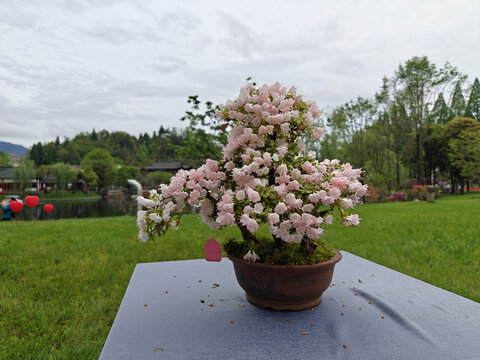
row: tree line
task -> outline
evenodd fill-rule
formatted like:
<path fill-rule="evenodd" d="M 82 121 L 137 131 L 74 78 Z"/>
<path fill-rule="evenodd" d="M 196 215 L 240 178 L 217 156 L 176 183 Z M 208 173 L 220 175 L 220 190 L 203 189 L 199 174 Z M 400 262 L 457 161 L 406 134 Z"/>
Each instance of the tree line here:
<path fill-rule="evenodd" d="M 169 129 L 161 126 L 158 132 L 154 131 L 152 135 L 145 133 L 136 137 L 125 132 L 109 132 L 105 130 L 79 133 L 73 139 L 65 138 L 61 141 L 58 136 L 55 141 L 43 143 L 39 142 L 33 145 L 29 150 L 26 158 L 21 160 L 19 166 L 15 168 L 14 177 L 20 191 L 31 186 L 29 182 L 34 177 L 47 183 L 53 181 L 60 195 L 69 183 L 82 182 L 90 188 L 102 188 L 112 184 L 125 185 L 129 178 L 139 179 L 145 185 L 154 187 L 161 183 L 168 182 L 171 174 L 160 171 L 141 175 L 139 166 L 149 165 L 156 161 L 182 161 L 193 166 L 199 166 L 207 158 L 213 158 L 218 159 L 221 155 L 221 149 L 218 135 L 201 128 L 202 121 L 205 117 L 214 118 L 214 109 L 212 103 L 207 102 L 205 114 L 200 109 L 200 103 L 194 95 L 187 100 L 192 106 L 192 111 L 187 111 L 182 120 L 190 120 L 190 124 L 184 129 L 179 130 L 175 128 Z"/>
<path fill-rule="evenodd" d="M 198 131 L 189 128 L 182 130 L 164 128 L 162 125 L 158 132 L 154 131 L 152 135 L 145 133 L 136 137 L 125 132 L 110 132 L 106 130 L 87 132 L 83 132 L 77 135 L 73 139 L 65 138 L 61 141 L 58 137 L 55 141 L 44 143 L 38 142 L 31 147 L 28 153 L 29 158 L 34 161 L 35 166 L 48 165 L 57 163 L 80 164 L 86 155 L 95 149 L 105 149 L 113 158 L 116 163 L 122 165 L 138 166 L 149 165 L 155 160 L 162 161 L 180 160 L 197 164 L 199 159 L 219 151 L 219 147 L 214 143 L 211 134 L 198 138 Z"/>
<path fill-rule="evenodd" d="M 434 184 L 439 178 L 451 182 L 452 190 L 478 180 L 480 169 L 480 83 L 477 77 L 470 85 L 466 76 L 448 62 L 439 67 L 424 57 L 414 57 L 399 65 L 390 77 L 384 76 L 380 89 L 370 98 L 359 97 L 326 112 L 322 120 L 329 130 L 322 140 L 307 144 L 309 149 L 316 150 L 320 158 L 337 158 L 355 167 L 364 169 L 364 181 L 375 186 L 385 186 L 389 191 L 405 189 L 409 180 L 419 184 Z M 202 104 L 197 96 L 190 96 L 187 101 L 192 107 L 181 120 L 188 122 L 188 126 L 182 130 L 161 128 L 151 134 L 145 133 L 136 137 L 124 132 L 95 131 L 77 134 L 74 138 L 34 144 L 27 154 L 36 166 L 59 164 L 82 164 L 85 179 L 100 186 L 113 179 L 114 175 L 100 176 L 91 164 L 87 164 L 86 157 L 90 152 L 100 149 L 109 162 L 128 173 L 136 166 L 148 165 L 155 161 L 180 160 L 197 167 L 207 158 L 218 160 L 221 156 L 221 145 L 226 143 L 228 124 L 222 124 L 215 116 L 216 107 L 209 101 Z M 158 173 L 156 178 L 145 180 L 153 184 L 163 175 Z"/>
<path fill-rule="evenodd" d="M 324 123 L 329 127 L 329 131 L 320 144 L 310 144 L 325 158 L 338 158 L 364 170 L 365 181 L 377 186 L 386 185 L 389 190 L 405 188 L 407 178 L 418 184 L 434 184 L 439 177 L 450 182 L 454 191 L 459 184 L 461 189 L 472 180 L 478 181 L 480 172 L 480 83 L 477 77 L 469 86 L 466 76 L 448 63 L 439 68 L 425 56 L 412 58 L 399 66 L 392 76 L 383 78 L 382 86 L 371 99 L 359 97 L 335 108 L 325 116 Z"/>

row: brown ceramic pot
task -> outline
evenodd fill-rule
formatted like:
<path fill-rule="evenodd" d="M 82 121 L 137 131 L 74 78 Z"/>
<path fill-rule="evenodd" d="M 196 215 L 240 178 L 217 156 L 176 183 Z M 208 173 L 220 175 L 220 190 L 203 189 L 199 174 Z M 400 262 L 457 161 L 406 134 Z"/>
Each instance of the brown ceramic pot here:
<path fill-rule="evenodd" d="M 340 252 L 336 251 L 336 255 L 330 260 L 314 265 L 302 265 L 296 266 L 272 265 L 248 262 L 228 255 L 228 257 L 233 263 L 236 277 L 239 284 L 245 291 L 247 300 L 254 305 L 263 308 L 272 308 L 276 310 L 300 310 L 309 309 L 318 305 L 321 301 L 323 292 L 328 288 L 332 280 L 335 264 L 341 260 L 342 256 Z"/>

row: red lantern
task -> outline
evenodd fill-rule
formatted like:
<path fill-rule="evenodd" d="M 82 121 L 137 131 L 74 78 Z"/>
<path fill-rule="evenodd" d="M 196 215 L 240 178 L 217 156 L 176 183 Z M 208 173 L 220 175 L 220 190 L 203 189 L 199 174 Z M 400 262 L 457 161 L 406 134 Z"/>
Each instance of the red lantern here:
<path fill-rule="evenodd" d="M 25 203 L 28 207 L 32 208 L 36 206 L 38 204 L 39 200 L 38 196 L 34 196 L 36 195 L 32 196 L 27 196 L 25 199 Z"/>
<path fill-rule="evenodd" d="M 23 206 L 23 202 L 21 201 L 11 201 L 10 204 L 10 209 L 15 213 L 16 213 L 22 210 Z"/>

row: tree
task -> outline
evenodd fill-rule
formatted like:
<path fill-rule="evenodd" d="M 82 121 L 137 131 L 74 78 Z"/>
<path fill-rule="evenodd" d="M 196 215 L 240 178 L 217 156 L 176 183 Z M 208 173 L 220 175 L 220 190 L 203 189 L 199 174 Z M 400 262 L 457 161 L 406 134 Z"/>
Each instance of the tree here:
<path fill-rule="evenodd" d="M 145 185 L 151 188 L 157 188 L 161 184 L 168 184 L 170 180 L 170 179 L 173 175 L 172 173 L 161 171 L 155 171 L 147 174 L 142 181 Z"/>
<path fill-rule="evenodd" d="M 44 145 L 43 148 L 44 159 L 43 163 L 46 164 L 53 164 L 57 162 L 58 160 L 58 149 L 55 143 L 51 142 Z"/>
<path fill-rule="evenodd" d="M 6 167 L 11 166 L 11 160 L 9 154 L 3 151 L 0 151 L 0 166 L 2 167 Z"/>
<path fill-rule="evenodd" d="M 63 191 L 67 189 L 69 183 L 75 182 L 77 175 L 77 170 L 69 165 L 64 163 L 57 163 L 50 166 L 51 173 L 55 178 L 55 183 L 58 196 L 63 196 Z"/>
<path fill-rule="evenodd" d="M 220 160 L 222 155 L 220 144 L 215 140 L 213 136 L 202 129 L 197 129 L 190 127 L 184 132 L 185 138 L 185 142 L 182 146 L 178 145 L 175 148 L 175 152 L 179 159 L 188 163 L 194 166 L 198 166 L 204 162 L 208 158 L 216 160 Z"/>
<path fill-rule="evenodd" d="M 41 142 L 36 143 L 38 144 L 34 144 L 28 153 L 29 158 L 32 159 L 37 167 L 41 165 L 46 163 L 46 161 L 43 146 Z"/>
<path fill-rule="evenodd" d="M 480 173 L 480 122 L 478 127 L 471 127 L 464 130 L 459 134 L 457 138 L 451 139 L 448 145 L 449 149 L 448 156 L 454 167 L 458 168 L 461 176 L 467 179 L 473 179 L 478 180 Z"/>
<path fill-rule="evenodd" d="M 414 57 L 403 64 L 401 64 L 390 81 L 391 93 L 401 115 L 408 124 L 408 131 L 412 134 L 414 147 L 412 153 L 413 156 L 406 158 L 412 166 L 410 168 L 419 183 L 423 182 L 424 174 L 424 153 L 423 149 L 424 137 L 424 126 L 426 123 L 429 115 L 429 111 L 433 101 L 441 91 L 444 93 L 455 84 L 458 86 L 467 78 L 459 72 L 456 68 L 447 63 L 443 67 L 439 69 L 425 57 Z"/>
<path fill-rule="evenodd" d="M 350 101 L 341 106 L 336 108 L 328 119 L 328 124 L 336 130 L 343 137 L 344 143 L 347 147 L 348 160 L 354 167 L 362 167 L 365 163 L 365 128 L 373 122 L 375 112 L 375 108 L 374 104 L 371 100 L 359 97 L 354 101 Z"/>
<path fill-rule="evenodd" d="M 322 138 L 319 149 L 317 149 L 311 146 L 311 150 L 316 150 L 320 158 L 331 159 L 337 159 L 341 157 L 341 145 L 338 134 L 333 131 L 330 133 L 326 133 Z"/>
<path fill-rule="evenodd" d="M 315 103 L 303 101 L 302 96 L 297 96 L 295 87 L 288 90 L 277 83 L 269 87 L 265 85 L 258 89 L 248 83 L 240 92 L 238 99 L 228 103 L 221 111 L 221 118 L 234 126 L 228 136 L 229 141 L 223 152 L 222 160 L 218 162 L 210 159 L 198 169 L 190 171 L 179 171 L 169 185 L 151 193 L 151 199 L 138 198 L 139 203 L 146 207 L 147 211 L 139 211 L 137 221 L 141 241 L 162 234 L 170 227 L 175 227 L 187 204 L 191 206 L 198 206 L 205 222 L 213 229 L 231 225 L 237 225 L 244 240 L 241 251 L 234 255 L 241 258 L 251 255 L 252 246 L 260 246 L 255 249 L 264 256 L 266 250 L 272 257 L 267 263 L 288 263 L 284 256 L 291 248 L 285 250 L 285 243 L 296 243 L 299 259 L 292 262 L 317 263 L 313 258 L 317 249 L 329 253 L 322 240 L 324 217 L 329 224 L 331 218 L 328 214 L 334 212 L 339 215 L 343 225 L 359 225 L 358 215 L 348 212 L 368 190 L 358 180 L 361 170 L 355 170 L 348 164 L 341 165 L 339 161 L 317 162 L 314 152 L 305 154 L 302 136 L 310 136 L 315 140 L 321 136 L 322 130 L 313 126 L 320 113 Z M 256 233 L 261 223 L 270 225 L 270 243 L 264 249 Z M 260 110 L 264 104 L 268 106 L 269 112 L 279 117 L 265 116 Z M 327 254 L 324 258 L 330 258 L 334 254 Z"/>
<path fill-rule="evenodd" d="M 18 166 L 14 168 L 13 175 L 14 184 L 18 192 L 22 192 L 23 196 L 25 193 L 25 188 L 32 188 L 32 182 L 35 180 L 34 163 L 33 161 L 26 157 L 20 159 Z"/>
<path fill-rule="evenodd" d="M 425 137 L 424 146 L 425 156 L 426 174 L 430 175 L 430 184 L 433 184 L 437 174 L 437 170 L 448 170 L 448 160 L 446 153 L 447 140 L 444 131 L 444 126 L 437 124 L 430 124 L 425 127 Z"/>
<path fill-rule="evenodd" d="M 468 117 L 476 119 L 478 121 L 480 121 L 480 83 L 478 79 L 479 78 L 475 78 L 470 94 L 465 115 L 465 117 Z"/>
<path fill-rule="evenodd" d="M 189 96 L 187 103 L 191 104 L 192 110 L 186 112 L 184 116 L 179 120 L 183 121 L 188 120 L 190 123 L 189 128 L 196 130 L 201 129 L 205 130 L 207 127 L 210 131 L 210 134 L 214 140 L 224 145 L 227 143 L 227 135 L 230 125 L 223 122 L 216 116 L 216 112 L 219 110 L 219 106 L 214 106 L 212 102 L 208 101 L 205 102 L 203 112 L 201 109 L 201 102 L 198 98 L 198 94 L 193 96 Z"/>
<path fill-rule="evenodd" d="M 463 95 L 461 85 L 460 87 L 460 82 L 457 82 L 452 97 L 452 99 L 450 107 L 453 117 L 460 117 L 464 116 L 466 110 L 466 106 L 465 99 Z"/>
<path fill-rule="evenodd" d="M 440 92 L 432 110 L 431 111 L 428 118 L 428 124 L 445 124 L 449 122 L 454 116 L 452 112 L 448 107 L 444 99 L 443 93 Z"/>
<path fill-rule="evenodd" d="M 375 98 L 377 111 L 376 121 L 380 126 L 385 145 L 385 149 L 387 153 L 386 160 L 386 175 L 388 190 L 392 190 L 392 184 L 391 180 L 394 174 L 396 188 L 400 187 L 402 174 L 404 169 L 403 165 L 409 157 L 406 150 L 412 142 L 412 138 L 410 128 L 410 123 L 404 113 L 402 106 L 393 95 L 395 92 L 395 87 L 391 85 L 393 81 L 384 76 L 381 90 L 375 94 Z"/>
<path fill-rule="evenodd" d="M 84 168 L 90 166 L 98 177 L 98 185 L 102 187 L 108 186 L 113 183 L 116 168 L 114 160 L 110 153 L 105 149 L 99 148 L 91 151 L 85 156 L 80 165 Z"/>
<path fill-rule="evenodd" d="M 478 173 L 480 162 L 478 162 L 480 154 L 479 142 L 480 136 L 480 122 L 470 118 L 455 118 L 446 125 L 444 131 L 447 143 L 447 152 L 449 163 L 452 185 L 452 190 L 455 191 L 455 186 L 459 181 L 461 188 L 462 195 L 464 186 L 466 180 L 478 177 Z"/>
<path fill-rule="evenodd" d="M 53 175 L 51 169 L 51 165 L 40 165 L 35 171 L 35 176 L 37 179 L 41 179 L 45 181 L 46 181 L 49 176 Z"/>
<path fill-rule="evenodd" d="M 85 181 L 88 185 L 90 187 L 94 188 L 98 186 L 99 184 L 99 178 L 95 172 L 92 166 L 86 166 L 82 171 L 81 176 Z"/>
<path fill-rule="evenodd" d="M 140 171 L 138 167 L 134 166 L 121 166 L 121 167 L 117 169 L 115 179 L 116 177 L 115 183 L 118 185 L 126 185 L 128 179 L 139 179 L 140 177 Z"/>

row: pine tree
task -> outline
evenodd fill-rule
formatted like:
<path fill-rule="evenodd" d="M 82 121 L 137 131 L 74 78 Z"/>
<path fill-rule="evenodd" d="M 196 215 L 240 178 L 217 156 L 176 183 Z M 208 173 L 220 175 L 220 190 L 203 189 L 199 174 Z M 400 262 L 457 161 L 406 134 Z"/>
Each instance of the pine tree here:
<path fill-rule="evenodd" d="M 465 114 L 466 118 L 467 117 L 473 118 L 480 122 L 480 83 L 477 77 L 475 80 L 473 84 Z"/>
<path fill-rule="evenodd" d="M 92 132 L 90 136 L 90 139 L 94 141 L 97 141 L 98 140 L 98 136 L 94 128 L 93 128 Z"/>
<path fill-rule="evenodd" d="M 46 158 L 45 160 L 43 146 L 41 142 L 37 142 L 39 143 L 33 145 L 29 152 L 29 158 L 34 161 L 36 167 L 46 163 Z"/>
<path fill-rule="evenodd" d="M 446 124 L 454 117 L 451 110 L 448 107 L 444 99 L 443 93 L 440 92 L 432 110 L 428 118 L 428 123 L 433 124 Z"/>
<path fill-rule="evenodd" d="M 450 108 L 453 113 L 454 118 L 455 117 L 462 117 L 465 113 L 466 107 L 465 98 L 464 98 L 460 84 L 460 82 L 457 82 L 453 94 Z"/>

